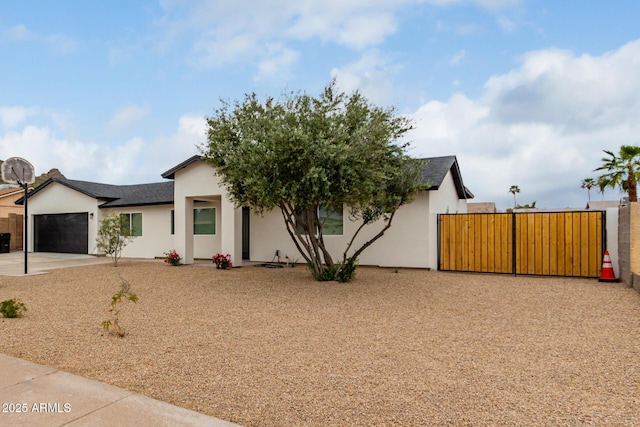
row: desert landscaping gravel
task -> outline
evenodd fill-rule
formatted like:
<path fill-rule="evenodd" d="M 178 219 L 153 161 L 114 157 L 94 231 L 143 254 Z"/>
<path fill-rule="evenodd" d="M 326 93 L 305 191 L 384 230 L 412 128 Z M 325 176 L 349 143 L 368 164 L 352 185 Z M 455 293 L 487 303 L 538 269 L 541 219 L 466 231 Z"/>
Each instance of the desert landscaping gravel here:
<path fill-rule="evenodd" d="M 353 283 L 314 282 L 305 267 L 269 269 L 254 266 L 222 271 L 203 265 L 172 267 L 160 261 L 124 261 L 116 268 L 107 264 L 53 270 L 48 274 L 23 277 L 0 277 L 0 300 L 19 297 L 29 309 L 22 319 L 0 319 L 0 352 L 122 387 L 161 400 L 247 426 L 439 426 L 629 426 L 640 425 L 640 294 L 622 284 L 601 283 L 594 279 L 559 278 L 450 273 L 421 270 L 360 268 Z M 109 318 L 110 297 L 120 288 L 120 277 L 128 280 L 140 303 L 124 305 L 120 319 L 128 334 L 122 339 L 103 331 L 101 322 Z"/>

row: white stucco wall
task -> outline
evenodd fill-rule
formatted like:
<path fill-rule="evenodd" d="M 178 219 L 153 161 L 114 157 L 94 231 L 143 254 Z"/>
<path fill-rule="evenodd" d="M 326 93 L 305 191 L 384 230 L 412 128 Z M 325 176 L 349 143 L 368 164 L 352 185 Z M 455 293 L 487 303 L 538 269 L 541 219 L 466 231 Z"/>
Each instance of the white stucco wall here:
<path fill-rule="evenodd" d="M 429 230 L 429 202 L 432 192 L 423 192 L 418 195 L 412 204 L 401 207 L 395 215 L 391 228 L 379 239 L 364 251 L 359 258 L 360 265 L 375 265 L 391 267 L 397 266 L 423 268 L 434 268 L 437 260 L 430 264 L 429 249 L 430 241 L 435 239 L 435 229 Z M 251 260 L 264 262 L 273 260 L 275 251 L 280 250 L 282 262 L 286 256 L 293 260 L 298 258 L 300 262 L 305 262 L 287 233 L 280 209 L 260 215 L 251 216 L 250 249 Z M 324 236 L 325 242 L 334 259 L 341 259 L 351 237 L 360 223 L 349 220 L 348 212 L 345 207 L 343 218 L 343 236 Z M 353 254 L 353 249 L 358 247 L 378 233 L 384 224 L 380 221 L 364 228 L 355 242 L 349 255 Z"/>
<path fill-rule="evenodd" d="M 90 254 L 96 254 L 95 249 L 95 240 L 97 235 L 98 223 L 98 201 L 93 198 L 76 191 L 56 182 L 52 182 L 43 190 L 31 195 L 28 201 L 28 250 L 32 252 L 34 239 L 33 217 L 36 215 L 47 214 L 82 213 L 86 212 L 89 213 L 88 226 L 88 246 Z"/>
<path fill-rule="evenodd" d="M 171 213 L 172 205 L 158 205 L 154 206 L 129 207 L 109 209 L 101 209 L 99 219 L 100 220 L 111 213 L 121 214 L 130 213 L 142 213 L 142 236 L 134 236 L 123 250 L 122 257 L 127 258 L 146 258 L 163 257 L 164 253 L 174 248 L 174 237 L 171 233 Z M 89 249 L 93 253 L 97 253 L 95 238 L 90 243 Z"/>
<path fill-rule="evenodd" d="M 605 212 L 606 218 L 606 240 L 604 250 L 608 250 L 616 278 L 621 276 L 620 275 L 618 245 L 618 225 L 619 207 L 613 207 L 611 208 L 606 208 Z"/>
<path fill-rule="evenodd" d="M 449 171 L 446 175 L 438 190 L 429 192 L 430 197 L 429 212 L 429 227 L 432 237 L 429 241 L 428 248 L 428 264 L 430 268 L 435 270 L 438 268 L 437 261 L 438 251 L 437 226 L 437 215 L 447 213 L 467 213 L 466 199 L 459 199 L 451 171 Z"/>
<path fill-rule="evenodd" d="M 175 212 L 175 236 L 174 245 L 177 252 L 182 256 L 185 263 L 192 263 L 195 258 L 210 258 L 217 253 L 231 254 L 234 265 L 240 266 L 242 262 L 241 219 L 241 209 L 236 209 L 226 196 L 226 192 L 218 176 L 214 175 L 215 170 L 202 161 L 198 161 L 175 173 L 174 198 Z M 193 207 L 216 207 L 216 236 L 193 236 Z"/>

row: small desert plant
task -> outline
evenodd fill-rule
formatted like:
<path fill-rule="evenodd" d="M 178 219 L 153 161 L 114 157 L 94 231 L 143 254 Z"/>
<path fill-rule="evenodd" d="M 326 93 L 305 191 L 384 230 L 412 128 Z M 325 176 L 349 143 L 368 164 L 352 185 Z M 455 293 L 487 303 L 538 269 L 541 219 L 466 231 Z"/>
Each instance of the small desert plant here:
<path fill-rule="evenodd" d="M 121 309 L 119 305 L 123 302 L 130 301 L 137 304 L 138 298 L 136 294 L 130 292 L 130 283 L 120 276 L 121 282 L 121 289 L 113 295 L 109 311 L 112 315 L 112 319 L 103 321 L 102 326 L 105 330 L 110 331 L 118 336 L 123 337 L 125 334 L 125 330 L 120 324 L 119 314 Z"/>
<path fill-rule="evenodd" d="M 18 299 L 11 299 L 0 302 L 0 313 L 6 318 L 11 318 L 22 317 L 23 313 L 27 311 L 26 306 Z"/>
<path fill-rule="evenodd" d="M 172 251 L 166 252 L 163 254 L 167 257 L 165 257 L 165 262 L 173 266 L 177 266 L 181 265 L 181 259 L 182 259 L 179 255 L 175 250 L 170 250 Z"/>
<path fill-rule="evenodd" d="M 126 217 L 113 213 L 104 217 L 100 222 L 96 241 L 96 245 L 99 250 L 112 257 L 113 265 L 116 266 L 119 259 L 125 246 L 133 240 L 130 226 L 126 223 Z"/>

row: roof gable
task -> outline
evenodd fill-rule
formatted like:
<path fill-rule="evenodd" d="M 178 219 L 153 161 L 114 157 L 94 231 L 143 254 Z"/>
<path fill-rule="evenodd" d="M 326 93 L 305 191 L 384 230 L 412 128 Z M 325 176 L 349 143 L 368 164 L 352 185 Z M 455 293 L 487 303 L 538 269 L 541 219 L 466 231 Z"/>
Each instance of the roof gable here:
<path fill-rule="evenodd" d="M 184 161 L 172 168 L 161 174 L 162 177 L 166 179 L 175 179 L 175 173 L 182 169 L 187 167 L 197 161 L 204 159 L 199 155 L 195 155 Z"/>
<path fill-rule="evenodd" d="M 457 193 L 459 199 L 469 199 L 475 197 L 464 185 L 457 160 L 456 156 L 442 156 L 440 157 L 434 157 L 419 159 L 425 161 L 422 170 L 422 179 L 424 184 L 430 186 L 428 190 L 438 190 L 448 172 L 451 172 L 454 183 Z"/>

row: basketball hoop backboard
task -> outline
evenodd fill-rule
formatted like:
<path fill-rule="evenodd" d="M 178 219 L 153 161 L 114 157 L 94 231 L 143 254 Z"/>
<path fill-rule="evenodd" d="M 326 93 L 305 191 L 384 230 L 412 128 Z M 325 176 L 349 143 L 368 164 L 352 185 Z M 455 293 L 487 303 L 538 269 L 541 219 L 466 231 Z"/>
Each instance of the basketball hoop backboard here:
<path fill-rule="evenodd" d="M 35 177 L 34 168 L 31 163 L 24 159 L 19 157 L 11 157 L 3 162 L 2 167 L 2 180 L 10 184 L 16 184 L 20 185 L 31 184 L 35 182 Z"/>

